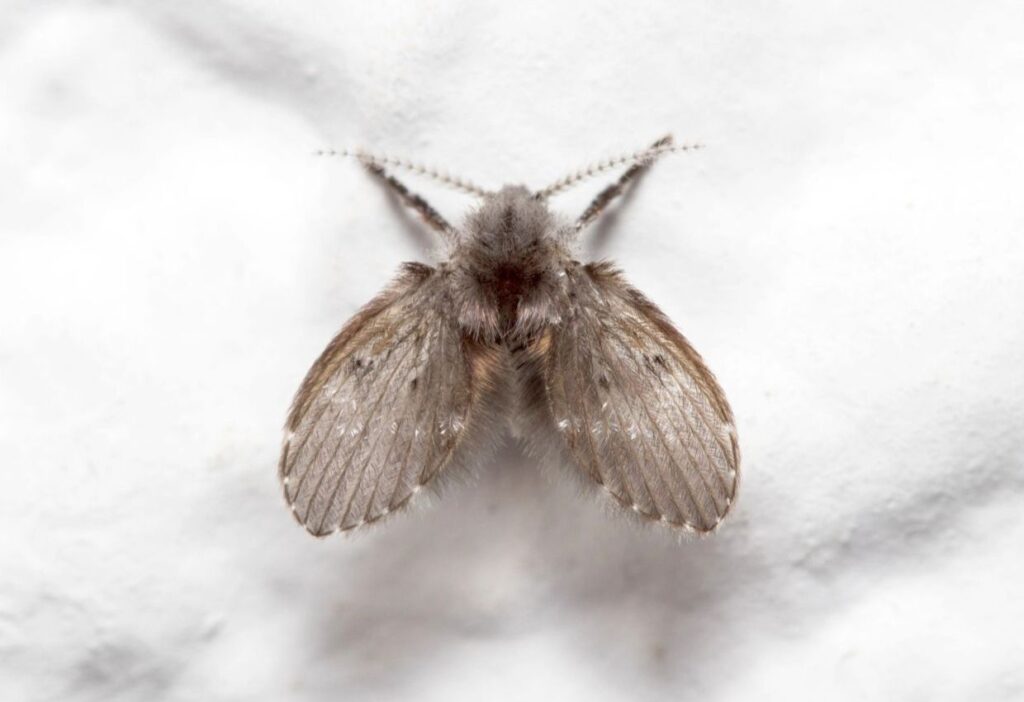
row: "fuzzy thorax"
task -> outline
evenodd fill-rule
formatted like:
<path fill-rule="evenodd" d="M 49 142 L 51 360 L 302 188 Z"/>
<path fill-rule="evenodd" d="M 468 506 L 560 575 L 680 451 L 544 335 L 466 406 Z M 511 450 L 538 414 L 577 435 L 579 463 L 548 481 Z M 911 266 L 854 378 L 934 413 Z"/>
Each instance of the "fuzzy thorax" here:
<path fill-rule="evenodd" d="M 456 280 L 455 297 L 460 325 L 475 338 L 512 340 L 524 338 L 547 325 L 558 323 L 560 304 L 564 297 L 563 263 L 569 258 L 558 232 L 564 227 L 550 211 L 546 203 L 521 186 L 506 186 L 496 193 L 488 194 L 479 208 L 469 214 L 457 245 L 452 254 L 451 263 Z"/>

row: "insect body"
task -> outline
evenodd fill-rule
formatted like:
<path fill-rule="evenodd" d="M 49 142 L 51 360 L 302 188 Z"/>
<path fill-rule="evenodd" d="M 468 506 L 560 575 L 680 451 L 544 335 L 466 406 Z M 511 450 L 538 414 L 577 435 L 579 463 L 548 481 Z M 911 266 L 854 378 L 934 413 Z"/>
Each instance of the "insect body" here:
<path fill-rule="evenodd" d="M 458 230 L 383 169 L 387 161 L 361 155 L 365 165 L 447 240 L 450 257 L 436 267 L 407 262 L 397 279 L 345 325 L 308 372 L 289 413 L 279 470 L 287 500 L 297 519 L 315 536 L 349 530 L 374 522 L 404 506 L 421 489 L 471 460 L 481 447 L 510 426 L 537 449 L 554 449 L 591 483 L 601 486 L 619 505 L 648 520 L 699 533 L 714 531 L 729 510 L 737 492 L 739 453 L 731 412 L 720 387 L 701 359 L 670 321 L 608 263 L 580 263 L 569 250 L 577 235 L 661 153 L 684 149 L 666 137 L 645 150 L 619 160 L 633 165 L 574 222 L 563 222 L 548 209 L 547 198 L 575 181 L 611 166 L 612 161 L 579 173 L 537 193 L 513 185 L 491 193 L 459 181 L 445 180 L 482 198 L 481 204 Z"/>

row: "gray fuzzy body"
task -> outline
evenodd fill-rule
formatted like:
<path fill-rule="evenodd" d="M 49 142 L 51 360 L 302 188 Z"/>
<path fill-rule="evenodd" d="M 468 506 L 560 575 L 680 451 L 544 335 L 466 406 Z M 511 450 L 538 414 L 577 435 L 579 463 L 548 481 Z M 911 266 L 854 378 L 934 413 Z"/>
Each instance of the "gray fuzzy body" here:
<path fill-rule="evenodd" d="M 482 450 L 508 431 L 523 437 L 536 454 L 551 453 L 586 484 L 600 488 L 617 504 L 643 520 L 702 534 L 715 530 L 732 506 L 738 483 L 739 452 L 731 411 L 716 381 L 699 356 L 665 316 L 608 263 L 581 263 L 572 257 L 568 246 L 584 223 L 592 221 L 640 169 L 637 165 L 601 194 L 573 226 L 551 213 L 545 196 L 515 185 L 484 194 L 459 231 L 377 166 L 377 172 L 423 219 L 449 238 L 448 258 L 436 267 L 407 263 L 398 278 L 345 325 L 307 374 L 289 413 L 280 468 L 286 498 L 298 521 L 316 536 L 358 528 L 404 507 L 424 487 L 435 487 L 442 477 L 477 463 Z"/>
<path fill-rule="evenodd" d="M 520 186 L 507 186 L 495 194 L 485 197 L 482 206 L 467 217 L 464 236 L 452 251 L 450 261 L 441 267 L 451 278 L 453 301 L 459 326 L 471 337 L 504 342 L 513 349 L 545 327 L 559 322 L 565 310 L 568 297 L 565 269 L 571 261 L 555 218 L 544 203 Z"/>

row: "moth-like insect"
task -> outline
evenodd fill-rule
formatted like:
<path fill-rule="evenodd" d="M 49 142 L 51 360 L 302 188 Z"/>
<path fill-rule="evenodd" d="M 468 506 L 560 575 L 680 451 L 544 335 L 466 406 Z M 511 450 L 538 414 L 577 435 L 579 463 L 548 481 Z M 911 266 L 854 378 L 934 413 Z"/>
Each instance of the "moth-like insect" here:
<path fill-rule="evenodd" d="M 643 150 L 585 168 L 535 193 L 522 186 L 506 186 L 495 192 L 405 162 L 363 154 L 353 154 L 447 243 L 448 258 L 437 266 L 406 262 L 395 280 L 346 324 L 306 374 L 287 418 L 279 472 L 288 504 L 298 521 L 316 537 L 356 529 L 403 508 L 415 494 L 472 460 L 482 446 L 510 428 L 537 450 L 554 450 L 588 482 L 599 486 L 619 505 L 646 520 L 697 533 L 713 532 L 732 507 L 738 486 L 739 450 L 731 410 L 719 385 L 698 354 L 663 313 L 607 262 L 581 263 L 570 252 L 579 235 L 661 154 L 698 147 L 674 144 L 670 135 Z M 458 229 L 385 170 L 389 166 L 405 167 L 477 196 L 482 200 Z M 604 189 L 575 221 L 562 220 L 548 209 L 548 198 L 585 178 L 617 166 L 628 167 L 618 180 Z"/>

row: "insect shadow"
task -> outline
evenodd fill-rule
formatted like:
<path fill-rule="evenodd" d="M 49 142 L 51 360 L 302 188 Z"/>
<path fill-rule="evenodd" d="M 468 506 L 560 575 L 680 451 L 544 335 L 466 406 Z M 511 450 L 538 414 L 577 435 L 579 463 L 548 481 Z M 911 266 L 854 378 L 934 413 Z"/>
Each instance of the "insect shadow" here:
<path fill-rule="evenodd" d="M 398 688 L 412 692 L 470 645 L 497 641 L 509 646 L 519 635 L 546 634 L 573 647 L 580 660 L 589 661 L 597 678 L 628 686 L 630 676 L 641 670 L 653 687 L 669 691 L 699 676 L 709 659 L 720 657 L 730 644 L 729 599 L 744 586 L 734 583 L 736 571 L 758 572 L 757 558 L 737 547 L 741 521 L 714 539 L 693 540 L 682 547 L 668 534 L 608 519 L 598 502 L 575 499 L 576 483 L 538 468 L 515 441 L 509 442 L 479 470 L 473 484 L 455 484 L 444 496 L 444 509 L 416 509 L 384 528 L 366 535 L 365 549 L 338 571 L 328 609 L 310 608 L 312 644 L 319 659 L 337 662 L 328 668 L 345 672 L 344 681 L 368 692 Z M 622 669 L 608 668 L 608 660 L 622 661 Z"/>
<path fill-rule="evenodd" d="M 647 170 L 638 173 L 635 177 L 633 187 L 623 192 L 614 206 L 609 208 L 595 224 L 585 244 L 586 251 L 591 257 L 599 258 L 606 252 L 609 245 L 619 228 L 622 215 L 636 197 L 636 193 L 643 180 L 648 176 Z"/>
<path fill-rule="evenodd" d="M 386 201 L 393 219 L 401 223 L 403 231 L 415 244 L 420 251 L 429 252 L 436 248 L 436 240 L 422 225 L 416 217 L 410 212 L 408 208 L 402 205 L 401 201 L 390 193 L 386 193 Z"/>

